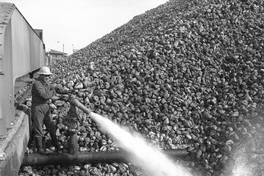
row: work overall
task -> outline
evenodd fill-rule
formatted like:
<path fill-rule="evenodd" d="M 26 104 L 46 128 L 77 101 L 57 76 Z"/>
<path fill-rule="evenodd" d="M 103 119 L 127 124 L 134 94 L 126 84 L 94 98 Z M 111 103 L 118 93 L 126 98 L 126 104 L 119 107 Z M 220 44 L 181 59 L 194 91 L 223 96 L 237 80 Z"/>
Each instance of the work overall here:
<path fill-rule="evenodd" d="M 32 104 L 31 111 L 33 123 L 35 137 L 36 141 L 36 145 L 40 153 L 45 153 L 43 147 L 43 139 L 44 135 L 43 128 L 43 124 L 45 125 L 47 129 L 50 134 L 53 144 L 56 148 L 58 145 L 58 143 L 56 135 L 56 127 L 52 120 L 50 116 L 50 110 L 49 103 L 48 103 L 50 98 L 55 95 L 55 90 L 50 90 L 50 86 L 49 83 L 47 83 L 40 79 L 36 79 L 32 87 Z"/>

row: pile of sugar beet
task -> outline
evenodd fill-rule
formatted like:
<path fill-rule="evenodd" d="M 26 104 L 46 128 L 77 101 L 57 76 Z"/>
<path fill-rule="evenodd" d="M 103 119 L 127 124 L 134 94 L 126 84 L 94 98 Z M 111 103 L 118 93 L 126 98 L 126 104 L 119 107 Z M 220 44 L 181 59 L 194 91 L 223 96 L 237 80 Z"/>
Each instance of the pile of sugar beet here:
<path fill-rule="evenodd" d="M 142 134 L 148 142 L 163 149 L 171 149 L 186 148 L 190 153 L 186 166 L 204 171 L 203 175 L 209 176 L 228 175 L 234 174 L 234 167 L 239 151 L 245 154 L 243 162 L 256 175 L 263 175 L 263 149 L 262 141 L 264 113 L 264 0 L 171 0 L 166 3 L 137 16 L 128 22 L 65 59 L 55 61 L 51 67 L 56 76 L 55 82 L 70 90 L 86 107 L 91 108 L 93 112 L 106 116 L 114 122 L 127 127 Z M 68 166 L 22 167 L 19 175 L 92 175 L 121 176 L 144 175 L 128 163 L 93 164 L 81 164 Z M 79 112 L 78 142 L 80 147 L 80 152 L 84 151 L 93 152 L 119 149 L 119 145 L 105 134 L 101 133 L 97 125 L 86 114 Z M 65 101 L 59 94 L 57 99 L 53 101 L 53 118 L 58 127 L 57 134 L 66 151 L 67 148 L 67 128 L 62 122 L 69 106 L 69 102 Z"/>

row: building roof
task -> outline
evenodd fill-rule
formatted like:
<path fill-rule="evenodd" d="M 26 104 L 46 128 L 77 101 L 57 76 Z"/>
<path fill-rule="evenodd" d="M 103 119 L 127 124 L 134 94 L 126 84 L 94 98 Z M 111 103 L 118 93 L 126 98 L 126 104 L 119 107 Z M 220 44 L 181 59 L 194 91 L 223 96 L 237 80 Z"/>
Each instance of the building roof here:
<path fill-rule="evenodd" d="M 48 54 L 53 55 L 67 55 L 67 53 L 64 53 L 59 51 L 53 50 L 51 49 L 48 53 L 47 51 Z"/>

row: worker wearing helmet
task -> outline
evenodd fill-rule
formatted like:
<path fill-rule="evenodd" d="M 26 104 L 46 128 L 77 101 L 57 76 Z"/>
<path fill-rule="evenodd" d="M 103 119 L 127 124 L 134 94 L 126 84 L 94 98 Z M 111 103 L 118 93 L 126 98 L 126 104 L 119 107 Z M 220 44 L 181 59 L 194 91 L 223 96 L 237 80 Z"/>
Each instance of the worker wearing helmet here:
<path fill-rule="evenodd" d="M 31 106 L 33 124 L 34 128 L 35 140 L 37 149 L 40 154 L 46 154 L 50 153 L 45 149 L 43 142 L 43 138 L 44 134 L 43 129 L 43 124 L 45 125 L 51 137 L 53 145 L 55 146 L 57 150 L 62 148 L 59 144 L 57 139 L 56 132 L 56 127 L 53 123 L 50 117 L 50 110 L 49 101 L 51 97 L 55 95 L 55 86 L 50 85 L 50 77 L 52 74 L 49 68 L 50 67 L 44 66 L 38 72 L 39 76 L 35 81 L 32 87 L 32 108 Z"/>

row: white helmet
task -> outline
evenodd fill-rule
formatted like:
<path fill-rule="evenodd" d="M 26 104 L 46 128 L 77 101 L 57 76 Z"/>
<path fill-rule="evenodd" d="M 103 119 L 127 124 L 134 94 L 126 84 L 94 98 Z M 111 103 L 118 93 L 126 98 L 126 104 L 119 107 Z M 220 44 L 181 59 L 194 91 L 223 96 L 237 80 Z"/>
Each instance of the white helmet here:
<path fill-rule="evenodd" d="M 38 74 L 43 75 L 51 75 L 54 73 L 51 73 L 50 68 L 46 66 L 42 66 L 44 67 L 41 67 L 38 73 Z"/>

